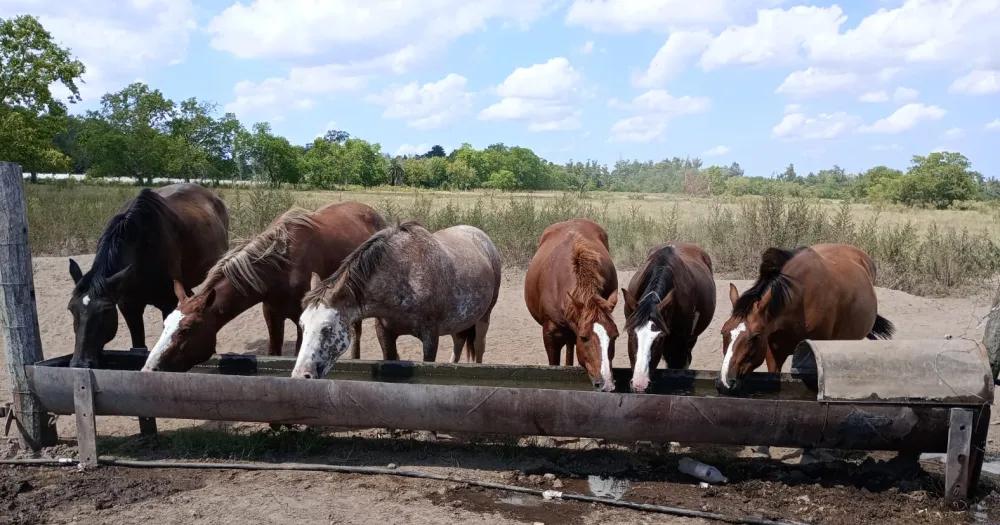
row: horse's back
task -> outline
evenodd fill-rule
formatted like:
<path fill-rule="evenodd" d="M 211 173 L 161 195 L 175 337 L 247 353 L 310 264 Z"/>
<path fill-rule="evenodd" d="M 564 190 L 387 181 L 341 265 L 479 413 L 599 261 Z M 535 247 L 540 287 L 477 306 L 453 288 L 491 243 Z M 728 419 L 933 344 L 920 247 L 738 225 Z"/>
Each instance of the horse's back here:
<path fill-rule="evenodd" d="M 355 227 L 355 230 L 342 232 L 347 234 L 364 233 L 366 238 L 376 231 L 383 229 L 388 226 L 384 219 L 378 212 L 368 205 L 355 201 L 327 204 L 311 214 L 316 221 L 325 225 L 335 225 L 342 229 L 351 226 Z"/>
<path fill-rule="evenodd" d="M 315 224 L 315 228 L 299 228 L 296 233 L 296 241 L 292 247 L 293 254 L 290 258 L 295 262 L 296 269 L 290 277 L 294 289 L 306 285 L 313 271 L 324 278 L 335 272 L 346 257 L 375 233 L 385 228 L 387 224 L 380 214 L 368 205 L 354 201 L 327 204 L 308 214 L 308 218 Z"/>
<path fill-rule="evenodd" d="M 828 337 L 851 339 L 863 338 L 870 330 L 877 314 L 877 299 L 874 287 L 875 269 L 873 261 L 865 252 L 854 246 L 843 244 L 818 244 L 800 252 L 788 262 L 782 272 L 791 276 L 802 290 L 807 326 L 826 326 L 829 332 Z"/>

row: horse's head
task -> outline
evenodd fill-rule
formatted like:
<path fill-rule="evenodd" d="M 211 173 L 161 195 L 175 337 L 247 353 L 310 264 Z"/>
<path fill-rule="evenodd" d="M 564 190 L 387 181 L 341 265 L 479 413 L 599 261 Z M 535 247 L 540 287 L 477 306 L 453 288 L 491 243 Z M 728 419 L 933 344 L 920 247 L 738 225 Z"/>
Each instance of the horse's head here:
<path fill-rule="evenodd" d="M 188 371 L 196 365 L 209 359 L 215 350 L 216 344 L 217 324 L 214 319 L 214 311 L 212 307 L 216 299 L 217 293 L 215 287 L 209 287 L 194 296 L 188 296 L 182 284 L 174 281 L 174 291 L 178 298 L 178 306 L 164 320 L 164 328 L 157 342 L 147 359 L 142 371 Z"/>
<path fill-rule="evenodd" d="M 768 313 L 767 304 L 771 301 L 772 293 L 769 289 L 756 301 L 745 315 L 734 314 L 722 325 L 723 361 L 717 386 L 725 394 L 739 391 L 741 379 L 765 362 L 768 346 L 767 334 Z M 730 299 L 735 307 L 740 295 L 735 286 L 730 284 Z"/>
<path fill-rule="evenodd" d="M 321 378 L 330 370 L 335 362 L 352 345 L 352 338 L 356 336 L 351 329 L 353 321 L 347 317 L 353 316 L 349 307 L 328 304 L 324 298 L 310 294 L 303 301 L 303 310 L 298 322 L 302 330 L 302 344 L 291 377 L 308 379 Z M 319 277 L 314 272 L 312 276 L 311 289 L 316 290 L 322 285 Z"/>
<path fill-rule="evenodd" d="M 619 334 L 617 327 L 613 319 L 613 311 L 617 303 L 618 292 L 616 290 L 607 300 L 596 293 L 584 301 L 569 294 L 569 300 L 573 307 L 573 314 L 570 323 L 576 334 L 576 350 L 579 362 L 586 369 L 596 388 L 601 391 L 613 391 L 615 387 L 611 369 L 611 363 L 614 356 L 615 342 Z"/>
<path fill-rule="evenodd" d="M 647 390 L 650 382 L 650 369 L 652 350 L 653 345 L 662 338 L 670 335 L 670 326 L 666 319 L 670 319 L 673 306 L 674 290 L 669 291 L 665 297 L 661 298 L 654 292 L 649 292 L 637 301 L 626 289 L 622 289 L 628 308 L 632 313 L 626 323 L 630 344 L 630 352 L 634 351 L 633 362 L 633 373 L 630 385 L 632 392 L 643 393 Z"/>
<path fill-rule="evenodd" d="M 129 266 L 106 278 L 95 277 L 92 271 L 84 275 L 76 261 L 69 259 L 69 272 L 75 284 L 67 309 L 72 313 L 75 338 L 74 352 L 71 361 L 71 367 L 89 368 L 98 367 L 102 350 L 116 335 L 118 324 L 118 314 L 116 308 L 120 287 L 124 285 L 126 279 L 129 274 Z"/>

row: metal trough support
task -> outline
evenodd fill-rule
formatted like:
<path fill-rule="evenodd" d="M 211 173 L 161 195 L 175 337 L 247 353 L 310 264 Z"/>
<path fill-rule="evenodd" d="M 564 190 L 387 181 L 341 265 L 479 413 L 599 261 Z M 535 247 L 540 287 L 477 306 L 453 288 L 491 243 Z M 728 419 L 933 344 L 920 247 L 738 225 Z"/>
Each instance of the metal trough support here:
<path fill-rule="evenodd" d="M 300 380 L 287 377 L 295 361 L 290 358 L 218 357 L 191 373 L 139 372 L 145 355 L 135 352 L 106 352 L 104 361 L 115 369 L 80 371 L 67 367 L 69 355 L 26 367 L 30 387 L 46 410 L 58 414 L 77 413 L 81 419 L 81 456 L 96 455 L 92 415 L 258 422 L 356 428 L 387 428 L 490 434 L 592 437 L 625 441 L 679 442 L 948 453 L 948 499 L 962 498 L 977 484 L 993 393 L 992 382 L 975 381 L 975 377 L 988 374 L 986 365 L 967 359 L 976 348 L 937 342 L 875 343 L 810 342 L 803 345 L 796 374 L 752 374 L 744 382 L 751 387 L 750 397 L 722 397 L 714 390 L 716 371 L 655 370 L 651 394 L 593 392 L 582 368 L 355 361 L 340 362 L 327 380 Z M 907 389 L 886 378 L 887 366 L 850 367 L 850 354 L 860 349 L 887 357 L 888 363 L 908 362 L 914 370 L 935 370 L 934 376 L 912 373 Z M 800 369 L 811 360 L 816 363 L 813 375 Z M 627 377 L 629 369 L 615 369 L 616 377 Z"/>

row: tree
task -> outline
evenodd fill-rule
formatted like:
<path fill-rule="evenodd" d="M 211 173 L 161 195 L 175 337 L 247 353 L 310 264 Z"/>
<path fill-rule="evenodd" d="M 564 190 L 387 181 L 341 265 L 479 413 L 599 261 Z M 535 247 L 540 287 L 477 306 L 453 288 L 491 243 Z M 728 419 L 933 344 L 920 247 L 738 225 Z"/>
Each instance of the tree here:
<path fill-rule="evenodd" d="M 897 201 L 899 196 L 899 181 L 904 175 L 902 171 L 883 166 L 876 166 L 859 175 L 852 192 L 855 197 L 868 199 L 874 201 Z"/>
<path fill-rule="evenodd" d="M 351 138 L 350 134 L 348 132 L 341 130 L 329 130 L 324 134 L 323 140 L 331 143 L 344 144 L 347 140 Z"/>
<path fill-rule="evenodd" d="M 793 164 L 789 164 L 778 178 L 780 180 L 788 182 L 797 182 L 798 177 Z"/>
<path fill-rule="evenodd" d="M 84 64 L 72 57 L 69 50 L 58 46 L 37 19 L 31 16 L 20 16 L 12 19 L 0 19 L 0 159 L 20 163 L 24 169 L 33 175 L 40 170 L 61 170 L 69 168 L 69 157 L 53 147 L 52 139 L 65 125 L 66 105 L 52 95 L 50 87 L 59 83 L 69 92 L 68 101 L 72 103 L 81 100 L 76 82 L 85 72 Z"/>
<path fill-rule="evenodd" d="M 968 159 L 959 153 L 949 152 L 933 152 L 926 156 L 914 156 L 910 168 L 899 184 L 899 201 L 909 205 L 929 205 L 939 209 L 946 208 L 956 201 L 969 200 L 978 198 L 982 176 L 971 169 L 971 164 Z"/>
<path fill-rule="evenodd" d="M 517 188 L 518 181 L 516 176 L 510 170 L 499 170 L 499 171 L 492 173 L 486 182 L 485 187 L 504 191 L 511 191 Z"/>
<path fill-rule="evenodd" d="M 475 170 L 467 164 L 464 160 L 458 159 L 447 164 L 446 173 L 449 187 L 466 190 L 476 187 L 478 180 L 477 175 Z"/>
<path fill-rule="evenodd" d="M 446 153 L 441 145 L 434 145 L 430 150 L 423 155 L 424 158 L 446 157 Z"/>
<path fill-rule="evenodd" d="M 268 182 L 271 186 L 279 186 L 282 182 L 293 183 L 298 183 L 301 177 L 301 169 L 298 150 L 286 139 L 272 134 L 269 123 L 258 123 L 253 126 L 252 132 L 241 130 L 236 134 L 235 153 L 240 172 L 251 177 Z"/>
<path fill-rule="evenodd" d="M 171 139 L 167 170 L 171 176 L 189 179 L 210 179 L 231 178 L 237 174 L 233 153 L 236 135 L 241 126 L 232 113 L 228 113 L 218 119 L 212 117 L 216 109 L 215 104 L 200 102 L 193 97 L 180 103 L 173 118 L 167 125 Z"/>

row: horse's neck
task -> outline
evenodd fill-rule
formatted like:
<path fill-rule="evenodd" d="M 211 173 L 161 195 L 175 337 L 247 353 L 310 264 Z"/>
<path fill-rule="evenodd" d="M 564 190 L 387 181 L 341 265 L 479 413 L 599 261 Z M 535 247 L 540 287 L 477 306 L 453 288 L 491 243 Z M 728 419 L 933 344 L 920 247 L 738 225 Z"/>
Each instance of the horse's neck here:
<path fill-rule="evenodd" d="M 210 318 L 214 320 L 217 330 L 248 309 L 261 302 L 262 298 L 255 293 L 248 295 L 242 293 L 226 278 L 222 278 L 213 285 L 216 295 L 212 305 L 207 310 Z"/>

